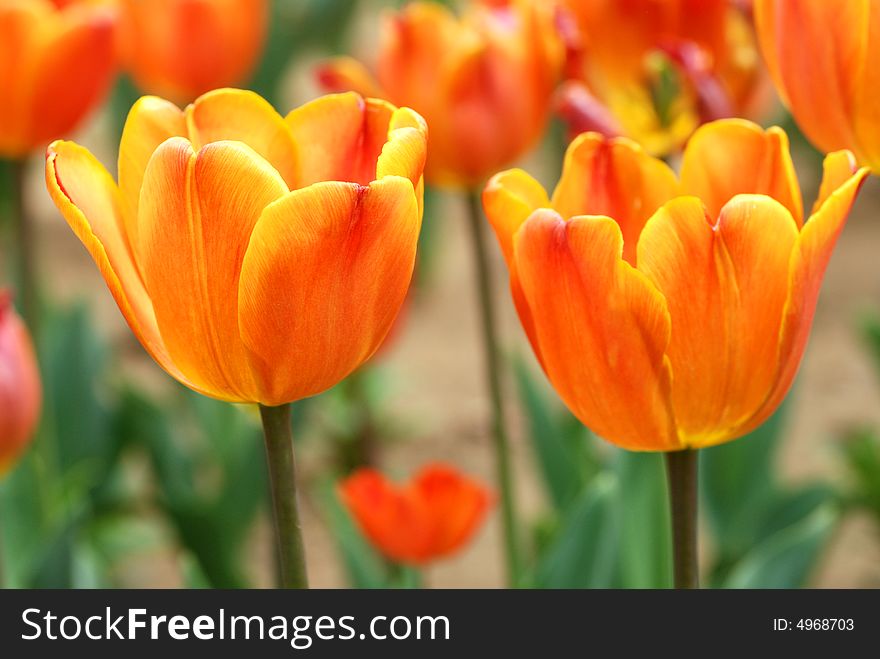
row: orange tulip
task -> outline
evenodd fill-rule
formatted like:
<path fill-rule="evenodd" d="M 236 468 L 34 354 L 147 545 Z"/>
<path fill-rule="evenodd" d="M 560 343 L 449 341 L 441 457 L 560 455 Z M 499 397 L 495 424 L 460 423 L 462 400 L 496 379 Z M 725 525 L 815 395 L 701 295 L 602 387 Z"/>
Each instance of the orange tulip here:
<path fill-rule="evenodd" d="M 751 114 L 759 100 L 764 77 L 751 27 L 741 7 L 730 0 L 563 0 L 575 20 L 577 40 L 576 56 L 570 64 L 572 80 L 561 91 L 561 110 L 576 134 L 584 130 L 597 130 L 632 137 L 653 154 L 662 155 L 678 150 L 701 123 L 724 117 Z M 615 119 L 609 123 L 602 110 Z"/>
<path fill-rule="evenodd" d="M 0 477 L 8 471 L 33 435 L 39 418 L 41 403 L 41 385 L 34 350 L 28 331 L 12 307 L 9 294 L 0 291 Z"/>
<path fill-rule="evenodd" d="M 242 83 L 252 72 L 262 52 L 266 36 L 269 8 L 269 0 L 121 0 L 123 8 L 119 42 L 120 54 L 136 85 L 146 93 L 155 94 L 183 103 L 189 101 L 210 90 Z"/>
<path fill-rule="evenodd" d="M 424 467 L 409 483 L 399 486 L 388 481 L 381 473 L 369 468 L 359 469 L 339 485 L 340 497 L 366 536 L 384 555 L 396 562 L 422 565 L 458 551 L 472 536 L 483 520 L 491 502 L 490 494 L 482 485 L 462 475 L 452 467 L 441 464 L 433 464 Z"/>
<path fill-rule="evenodd" d="M 473 1 L 460 19 L 444 6 L 426 2 L 411 3 L 398 13 L 387 13 L 382 23 L 376 81 L 362 64 L 349 58 L 337 59 L 319 70 L 319 80 L 330 90 L 352 89 L 367 94 L 383 95 L 393 102 L 413 107 L 425 117 L 431 130 L 431 151 L 426 172 L 431 183 L 470 187 L 481 184 L 489 175 L 525 154 L 541 137 L 546 123 L 553 90 L 560 74 L 565 51 L 553 27 L 553 14 L 545 3 L 523 0 L 493 1 Z"/>
<path fill-rule="evenodd" d="M 421 180 L 426 150 L 426 127 L 415 112 L 352 93 L 321 97 L 281 118 L 267 102 L 252 92 L 225 89 L 205 94 L 184 110 L 158 97 L 143 97 L 132 107 L 121 138 L 118 184 L 86 149 L 69 141 L 52 143 L 47 155 L 46 180 L 52 198 L 95 261 L 128 324 L 149 353 L 169 374 L 196 391 L 224 400 L 278 405 L 322 392 L 349 374 L 376 351 L 392 324 L 407 291 L 413 268 L 420 222 Z"/>
<path fill-rule="evenodd" d="M 763 53 L 771 74 L 782 97 L 800 127 L 812 142 L 824 151 L 846 148 L 852 150 L 860 161 L 870 166 L 875 172 L 880 171 L 880 98 L 877 91 L 880 86 L 880 3 L 873 0 L 842 0 L 838 2 L 823 0 L 756 0 L 754 7 L 756 23 Z"/>
<path fill-rule="evenodd" d="M 744 120 L 722 120 L 705 125 L 693 135 L 684 153 L 680 182 L 667 166 L 625 138 L 606 139 L 596 134 L 583 134 L 569 146 L 560 182 L 550 199 L 540 184 L 519 169 L 496 174 L 483 193 L 484 208 L 496 232 L 509 267 L 513 296 L 524 328 L 551 383 L 574 414 L 604 439 L 628 449 L 665 451 L 718 444 L 746 434 L 766 420 L 785 396 L 797 371 L 806 344 L 825 267 L 867 170 L 856 168 L 850 152 L 835 152 L 826 158 L 820 195 L 807 222 L 803 222 L 801 195 L 782 129 L 763 130 Z"/>
<path fill-rule="evenodd" d="M 0 0 L 0 140 L 0 157 L 21 158 L 36 149 L 43 149 L 48 142 L 69 133 L 100 100 L 110 84 L 115 67 L 113 37 L 116 15 L 112 9 L 99 3 L 38 0 Z"/>

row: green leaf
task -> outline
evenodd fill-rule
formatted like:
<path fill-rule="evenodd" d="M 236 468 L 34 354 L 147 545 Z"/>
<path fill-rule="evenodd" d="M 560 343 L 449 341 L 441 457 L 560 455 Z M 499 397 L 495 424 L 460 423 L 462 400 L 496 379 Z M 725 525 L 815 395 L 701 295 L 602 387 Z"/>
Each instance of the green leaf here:
<path fill-rule="evenodd" d="M 327 519 L 336 541 L 339 553 L 352 587 L 362 589 L 378 589 L 390 587 L 387 571 L 382 560 L 358 529 L 337 496 L 333 482 L 327 481 L 320 488 Z"/>
<path fill-rule="evenodd" d="M 514 368 L 521 402 L 527 418 L 529 432 L 528 436 L 540 471 L 545 491 L 557 511 L 564 511 L 583 488 L 589 477 L 597 470 L 596 459 L 591 453 L 586 429 L 565 410 L 560 411 L 559 406 L 553 406 L 548 398 L 539 388 L 522 359 L 514 359 Z"/>
<path fill-rule="evenodd" d="M 261 507 L 266 500 L 268 488 L 259 430 L 238 407 L 201 397 L 181 388 L 173 407 L 174 423 L 154 404 L 132 389 L 125 392 L 120 423 L 123 432 L 146 448 L 155 473 L 159 490 L 158 503 L 173 525 L 181 542 L 198 562 L 204 576 L 213 587 L 234 588 L 246 585 L 240 559 L 245 541 Z"/>
<path fill-rule="evenodd" d="M 615 500 L 618 485 L 613 477 L 602 475 L 595 479 L 575 501 L 562 521 L 557 538 L 542 556 L 535 572 L 534 586 L 538 588 L 606 588 L 615 586 L 617 573 L 616 560 L 619 550 Z"/>
<path fill-rule="evenodd" d="M 880 524 L 880 439 L 871 430 L 861 430 L 849 434 L 842 443 L 844 460 L 852 477 L 852 491 L 849 498 L 852 503 L 865 507 L 875 516 L 876 521 Z"/>
<path fill-rule="evenodd" d="M 622 450 L 617 453 L 614 467 L 619 485 L 616 500 L 620 530 L 619 553 L 621 586 L 625 588 L 668 588 L 672 586 L 670 521 L 664 461 L 662 454 L 635 452 Z"/>
<path fill-rule="evenodd" d="M 838 515 L 831 505 L 821 507 L 805 519 L 776 533 L 748 554 L 734 569 L 724 585 L 728 588 L 801 588 L 805 586 L 838 521 Z"/>

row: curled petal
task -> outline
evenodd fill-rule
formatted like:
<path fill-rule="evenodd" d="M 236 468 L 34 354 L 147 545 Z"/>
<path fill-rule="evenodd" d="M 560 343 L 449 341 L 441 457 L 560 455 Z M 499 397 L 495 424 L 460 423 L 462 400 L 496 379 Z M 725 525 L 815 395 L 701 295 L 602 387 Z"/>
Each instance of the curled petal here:
<path fill-rule="evenodd" d="M 145 283 L 153 303 L 159 327 L 169 352 L 182 372 L 203 388 L 216 392 L 215 397 L 236 401 L 258 400 L 238 326 L 237 292 L 242 264 L 253 228 L 265 207 L 289 191 L 279 174 L 251 148 L 239 142 L 215 142 L 203 147 L 197 155 L 185 138 L 172 138 L 161 145 L 151 160 L 145 173 L 140 213 L 140 239 L 137 248 Z"/>
<path fill-rule="evenodd" d="M 117 187 L 104 167 L 85 149 L 71 142 L 55 142 L 49 147 L 46 164 L 46 183 L 51 196 L 72 229 L 91 255 L 130 328 L 149 354 L 171 375 L 193 389 L 212 395 L 216 393 L 191 381 L 183 375 L 170 356 L 159 330 L 153 307 L 131 255 L 131 250 L 123 231 L 122 207 L 123 203 Z"/>
<path fill-rule="evenodd" d="M 788 289 L 789 262 L 798 236 L 797 226 L 786 207 L 765 196 L 739 195 L 723 207 L 716 225 L 707 214 L 699 199 L 683 196 L 668 203 L 647 223 L 638 246 L 638 267 L 657 287 L 667 301 L 673 329 L 667 351 L 673 370 L 672 401 L 680 434 L 688 447 L 700 447 L 739 437 L 744 423 L 764 400 L 776 381 L 778 341 Z"/>
<path fill-rule="evenodd" d="M 789 151 L 788 139 L 784 131 L 775 126 L 765 131 L 755 124 L 741 119 L 727 119 L 704 125 L 694 133 L 687 145 L 682 162 L 681 183 L 683 192 L 701 198 L 711 218 L 717 218 L 721 208 L 737 194 L 765 194 L 775 199 L 788 209 L 800 228 L 803 221 L 803 208 L 800 190 Z"/>
<path fill-rule="evenodd" d="M 353 92 L 323 96 L 292 111 L 285 119 L 300 150 L 303 186 L 322 181 L 344 181 L 365 184 L 386 175 L 400 175 L 409 177 L 415 187 L 419 184 L 426 155 L 426 129 L 423 119 L 410 110 L 398 109 L 386 102 L 376 99 L 365 99 Z"/>
<path fill-rule="evenodd" d="M 323 182 L 292 192 L 266 208 L 253 233 L 243 264 L 239 294 L 239 324 L 258 383 L 260 403 L 275 405 L 320 393 L 348 375 L 376 351 L 390 328 L 405 297 L 413 270 L 420 219 L 412 183 L 406 178 L 388 176 L 365 187 L 353 183 Z"/>
<path fill-rule="evenodd" d="M 645 223 L 657 208 L 677 194 L 678 186 L 674 173 L 665 163 L 648 155 L 636 143 L 624 138 L 607 139 L 596 133 L 585 133 L 575 139 L 566 152 L 562 176 L 553 194 L 552 207 L 564 218 L 580 215 L 605 215 L 617 221 L 623 236 L 624 259 L 634 264 L 639 235 Z"/>
<path fill-rule="evenodd" d="M 132 107 L 128 115 L 120 141 L 118 165 L 119 187 L 126 204 L 124 216 L 126 230 L 131 245 L 138 245 L 138 231 L 137 220 L 140 194 L 145 171 L 150 158 L 159 146 L 169 138 L 188 135 L 184 113 L 174 104 L 154 96 L 146 96 L 140 98 Z"/>
<path fill-rule="evenodd" d="M 208 143 L 227 140 L 243 142 L 255 151 L 278 171 L 290 189 L 300 186 L 301 169 L 296 144 L 285 121 L 266 100 L 254 92 L 234 89 L 222 89 L 205 93 L 185 110 L 190 140 L 196 149 Z"/>
<path fill-rule="evenodd" d="M 617 223 L 606 217 L 578 217 L 566 222 L 551 211 L 536 211 L 515 235 L 514 255 L 525 299 L 533 312 L 536 339 L 541 348 L 543 366 L 554 387 L 574 414 L 586 425 L 608 441 L 632 450 L 675 450 L 681 448 L 670 404 L 671 372 L 664 352 L 670 338 L 670 322 L 664 299 L 642 274 L 622 259 L 623 240 Z"/>

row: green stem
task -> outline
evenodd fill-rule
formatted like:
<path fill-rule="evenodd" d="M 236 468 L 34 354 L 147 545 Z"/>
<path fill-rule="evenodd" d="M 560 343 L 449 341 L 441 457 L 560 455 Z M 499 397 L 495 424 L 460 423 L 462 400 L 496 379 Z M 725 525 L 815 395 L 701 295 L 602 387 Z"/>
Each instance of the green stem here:
<path fill-rule="evenodd" d="M 485 376 L 490 396 L 492 419 L 492 433 L 501 506 L 508 586 L 516 586 L 520 572 L 519 548 L 514 501 L 508 436 L 506 429 L 501 382 L 499 342 L 495 319 L 492 276 L 488 256 L 486 233 L 486 223 L 483 216 L 479 191 L 471 191 L 468 195 L 469 225 L 477 277 L 483 346 L 485 358 Z"/>
<path fill-rule="evenodd" d="M 696 450 L 684 450 L 665 453 L 672 528 L 674 586 L 678 589 L 695 589 L 699 587 L 697 524 L 697 488 L 698 454 Z"/>
<path fill-rule="evenodd" d="M 295 465 L 290 418 L 290 406 L 286 404 L 278 407 L 259 406 L 263 426 L 270 482 L 272 493 L 275 527 L 281 567 L 280 588 L 302 589 L 308 588 L 308 584 L 304 548 L 298 510 Z"/>
<path fill-rule="evenodd" d="M 18 285 L 18 299 L 22 314 L 34 338 L 38 333 L 38 315 L 35 264 L 35 247 L 31 224 L 27 209 L 25 189 L 26 159 L 11 161 L 13 233 L 15 237 L 14 249 L 17 255 L 16 261 Z"/>

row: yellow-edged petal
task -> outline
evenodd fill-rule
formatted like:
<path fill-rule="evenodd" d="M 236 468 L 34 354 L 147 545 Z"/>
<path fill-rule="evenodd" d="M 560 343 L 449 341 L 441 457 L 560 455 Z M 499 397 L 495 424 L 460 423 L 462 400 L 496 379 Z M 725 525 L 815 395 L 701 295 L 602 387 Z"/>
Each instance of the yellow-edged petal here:
<path fill-rule="evenodd" d="M 233 89 L 220 89 L 204 94 L 185 110 L 190 140 L 196 149 L 211 142 L 227 140 L 244 142 L 278 171 L 290 190 L 300 186 L 301 171 L 297 146 L 284 120 L 265 99 L 252 91 Z"/>
<path fill-rule="evenodd" d="M 552 206 L 564 218 L 580 215 L 604 215 L 612 218 L 619 224 L 623 237 L 624 258 L 631 264 L 635 263 L 636 247 L 641 230 L 654 211 L 678 193 L 678 183 L 672 170 L 663 162 L 648 155 L 635 143 L 625 138 L 608 139 L 597 133 L 586 133 L 577 137 L 567 149 L 561 178 L 552 196 Z"/>
<path fill-rule="evenodd" d="M 766 397 L 776 380 L 778 341 L 788 289 L 789 262 L 798 237 L 798 228 L 787 208 L 767 196 L 738 195 L 723 207 L 717 222 L 707 216 L 700 199 L 682 196 L 664 205 L 646 225 L 638 246 L 639 269 L 653 282 L 666 299 L 673 327 L 667 353 L 671 361 L 673 376 L 672 399 L 679 431 L 686 446 L 697 447 L 714 444 L 743 434 L 741 428 Z"/>
<path fill-rule="evenodd" d="M 545 371 L 560 396 L 582 422 L 611 443 L 634 450 L 674 450 L 680 448 L 670 403 L 671 373 L 664 352 L 670 336 L 670 322 L 664 299 L 644 276 L 622 259 L 623 240 L 618 225 L 607 217 L 578 217 L 566 222 L 553 211 L 536 210 L 515 236 L 514 254 L 525 298 L 532 311 Z"/>
<path fill-rule="evenodd" d="M 243 265 L 239 293 L 239 325 L 260 390 L 260 403 L 275 405 L 320 393 L 343 379 L 376 351 L 390 328 L 405 297 L 413 271 L 420 220 L 412 183 L 403 177 L 386 177 L 365 187 L 353 183 L 323 182 L 292 192 L 266 208 L 253 233 Z"/>
<path fill-rule="evenodd" d="M 776 126 L 765 131 L 754 123 L 741 119 L 727 119 L 705 124 L 694 133 L 685 149 L 681 173 L 681 184 L 683 193 L 700 197 L 712 218 L 717 218 L 723 206 L 738 194 L 765 194 L 775 199 L 788 209 L 799 228 L 803 222 L 803 205 L 799 186 L 790 155 L 787 134 Z"/>
<path fill-rule="evenodd" d="M 216 142 L 206 145 L 196 154 L 186 138 L 171 138 L 160 146 L 147 166 L 140 203 L 138 256 L 146 287 L 153 302 L 157 321 L 168 350 L 180 370 L 201 387 L 217 392 L 217 396 L 226 400 L 250 402 L 259 400 L 239 332 L 237 294 L 242 263 L 255 224 L 266 206 L 289 192 L 280 174 L 251 148 L 240 142 Z"/>
<path fill-rule="evenodd" d="M 85 149 L 74 143 L 58 141 L 49 146 L 46 164 L 46 181 L 50 195 L 72 229 L 91 255 L 130 328 L 149 354 L 171 375 L 188 386 L 213 396 L 216 392 L 193 383 L 182 373 L 171 358 L 158 328 L 152 304 L 132 258 L 130 248 L 123 234 L 122 206 L 123 202 L 116 186 L 106 169 Z"/>

